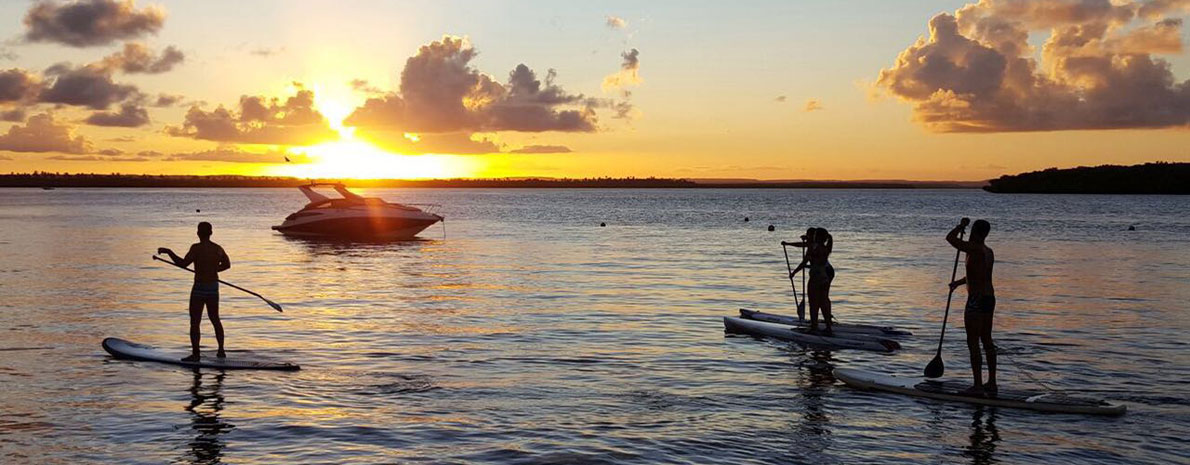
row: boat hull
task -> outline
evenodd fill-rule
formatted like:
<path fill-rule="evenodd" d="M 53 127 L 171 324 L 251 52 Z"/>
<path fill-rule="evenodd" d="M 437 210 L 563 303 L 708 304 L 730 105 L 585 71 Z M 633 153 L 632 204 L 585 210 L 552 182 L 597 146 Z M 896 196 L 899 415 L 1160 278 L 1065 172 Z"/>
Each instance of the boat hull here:
<path fill-rule="evenodd" d="M 335 217 L 302 221 L 287 221 L 281 225 L 271 228 L 287 236 L 304 237 L 329 237 L 383 239 L 409 239 L 441 220 L 440 217 L 427 214 L 422 218 L 373 216 Z"/>

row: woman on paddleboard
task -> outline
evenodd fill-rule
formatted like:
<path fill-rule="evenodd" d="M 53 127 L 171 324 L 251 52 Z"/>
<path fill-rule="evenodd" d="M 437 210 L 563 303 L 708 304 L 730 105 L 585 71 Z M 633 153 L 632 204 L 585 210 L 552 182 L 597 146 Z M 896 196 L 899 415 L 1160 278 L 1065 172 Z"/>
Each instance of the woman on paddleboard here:
<path fill-rule="evenodd" d="M 191 362 L 200 360 L 200 326 L 204 305 L 215 332 L 218 346 L 217 357 L 225 357 L 223 328 L 219 316 L 219 282 L 218 272 L 224 271 L 230 268 L 230 260 L 222 247 L 210 240 L 212 233 L 212 225 L 207 222 L 200 222 L 197 228 L 199 242 L 192 245 L 184 258 L 177 256 L 170 248 L 160 247 L 157 254 L 167 254 L 176 266 L 186 267 L 194 263 L 194 281 L 189 302 L 191 354 L 181 360 Z"/>
<path fill-rule="evenodd" d="M 791 275 L 805 268 L 809 267 L 809 282 L 807 288 L 807 300 L 809 300 L 811 318 L 809 332 L 814 335 L 818 333 L 817 324 L 820 310 L 825 321 L 825 329 L 822 335 L 833 336 L 831 305 L 829 294 L 830 286 L 836 273 L 829 261 L 829 257 L 833 249 L 833 238 L 825 228 L 809 228 L 803 238 L 804 242 L 794 245 L 807 247 L 805 257 Z"/>

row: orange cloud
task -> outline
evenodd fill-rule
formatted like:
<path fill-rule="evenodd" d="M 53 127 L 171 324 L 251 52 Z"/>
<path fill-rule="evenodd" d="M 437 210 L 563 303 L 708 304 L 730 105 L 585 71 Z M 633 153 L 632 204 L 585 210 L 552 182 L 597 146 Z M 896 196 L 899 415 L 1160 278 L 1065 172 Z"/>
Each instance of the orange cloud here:
<path fill-rule="evenodd" d="M 166 133 L 174 136 L 221 142 L 285 145 L 310 145 L 338 139 L 338 134 L 330 128 L 328 121 L 314 106 L 314 91 L 301 89 L 283 102 L 279 99 L 260 96 L 242 96 L 235 110 L 229 110 L 221 105 L 211 111 L 206 111 L 195 105 L 188 110 L 181 127 L 166 127 Z"/>
<path fill-rule="evenodd" d="M 1173 17 L 1137 26 L 1136 21 L 1150 21 L 1152 16 L 1190 8 L 1190 1 L 1169 1 L 1156 6 L 1151 2 L 1072 2 L 1057 0 L 984 0 L 960 8 L 954 15 L 942 13 L 929 20 L 929 38 L 922 38 L 899 55 L 891 68 L 880 70 L 877 85 L 914 106 L 914 118 L 931 130 L 943 132 L 981 132 L 1170 127 L 1190 124 L 1190 81 L 1178 83 L 1168 62 L 1152 55 L 1181 50 L 1181 21 Z M 1042 62 L 1038 63 L 1028 42 L 1031 31 L 1050 30 L 1050 35 L 1043 45 Z"/>

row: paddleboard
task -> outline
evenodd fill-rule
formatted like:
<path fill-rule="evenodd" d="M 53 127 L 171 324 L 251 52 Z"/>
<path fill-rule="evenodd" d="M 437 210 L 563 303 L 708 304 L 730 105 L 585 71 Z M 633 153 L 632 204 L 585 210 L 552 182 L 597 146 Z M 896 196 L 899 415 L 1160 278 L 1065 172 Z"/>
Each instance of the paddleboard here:
<path fill-rule="evenodd" d="M 1000 390 L 995 398 L 969 396 L 958 393 L 971 385 L 958 380 L 936 381 L 921 377 L 898 377 L 857 369 L 837 368 L 833 371 L 835 378 L 850 386 L 862 389 L 870 389 L 939 400 L 1008 408 L 1016 408 L 1047 412 L 1104 415 L 1123 415 L 1126 411 L 1126 405 L 1111 403 L 1103 399 L 1037 391 Z"/>
<path fill-rule="evenodd" d="M 723 317 L 725 331 L 732 333 L 740 333 L 768 337 L 810 345 L 831 348 L 844 348 L 888 352 L 900 349 L 900 344 L 892 340 L 869 335 L 855 334 L 840 334 L 836 333 L 834 337 L 810 334 L 788 325 L 779 324 L 734 317 Z"/>
<path fill-rule="evenodd" d="M 834 323 L 831 327 L 835 333 L 855 333 L 886 336 L 908 336 L 913 334 L 909 331 L 897 329 L 890 326 L 881 326 L 858 324 Z M 780 324 L 795 326 L 799 326 L 808 324 L 808 320 L 800 320 L 795 317 L 768 313 L 741 308 L 739 311 L 741 318 Z"/>
<path fill-rule="evenodd" d="M 102 341 L 103 349 L 117 359 L 134 360 L 164 363 L 193 368 L 239 369 L 272 370 L 292 371 L 301 369 L 299 365 L 283 362 L 237 358 L 235 353 L 226 358 L 218 358 L 212 353 L 203 353 L 201 360 L 194 362 L 185 362 L 180 360 L 189 353 L 173 353 L 150 346 L 116 338 L 109 337 Z"/>

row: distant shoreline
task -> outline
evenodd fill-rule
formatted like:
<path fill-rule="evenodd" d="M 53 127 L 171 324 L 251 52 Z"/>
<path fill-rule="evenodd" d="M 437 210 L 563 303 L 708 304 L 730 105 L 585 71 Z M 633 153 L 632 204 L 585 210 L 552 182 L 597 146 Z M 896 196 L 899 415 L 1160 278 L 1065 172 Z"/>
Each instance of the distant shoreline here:
<path fill-rule="evenodd" d="M 585 188 L 589 189 L 640 188 L 747 189 L 977 189 L 986 182 L 873 180 L 862 181 L 762 180 L 712 180 L 661 178 L 501 178 L 497 179 L 440 179 L 418 180 L 383 179 L 319 179 L 318 182 L 341 182 L 351 187 L 430 188 Z M 225 175 L 201 176 L 158 175 L 89 174 L 27 173 L 0 175 L 0 188 L 53 188 L 66 187 L 89 188 L 284 188 L 309 184 L 312 180 L 299 178 Z"/>

